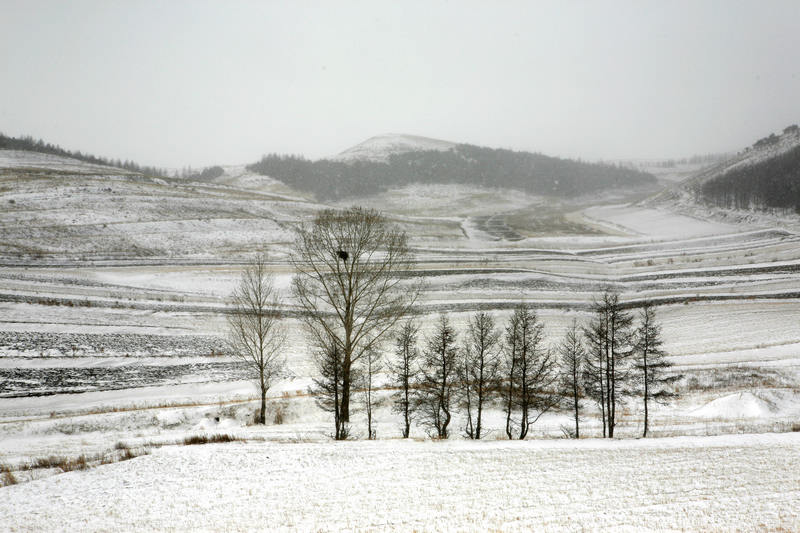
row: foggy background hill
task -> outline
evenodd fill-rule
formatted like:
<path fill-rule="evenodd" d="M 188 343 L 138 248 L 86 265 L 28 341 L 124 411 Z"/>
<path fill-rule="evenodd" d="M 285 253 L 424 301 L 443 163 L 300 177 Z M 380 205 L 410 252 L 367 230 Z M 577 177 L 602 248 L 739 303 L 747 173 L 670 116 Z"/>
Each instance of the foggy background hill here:
<path fill-rule="evenodd" d="M 458 184 L 516 189 L 540 195 L 568 198 L 610 189 L 633 188 L 654 184 L 656 180 L 652 174 L 616 165 L 558 158 L 536 153 L 498 149 L 441 141 L 406 135 L 384 135 L 345 151 L 337 158 L 310 160 L 301 156 L 269 154 L 247 168 L 254 172 L 275 178 L 299 190 L 312 193 L 321 201 L 370 195 L 392 188 L 412 184 Z"/>

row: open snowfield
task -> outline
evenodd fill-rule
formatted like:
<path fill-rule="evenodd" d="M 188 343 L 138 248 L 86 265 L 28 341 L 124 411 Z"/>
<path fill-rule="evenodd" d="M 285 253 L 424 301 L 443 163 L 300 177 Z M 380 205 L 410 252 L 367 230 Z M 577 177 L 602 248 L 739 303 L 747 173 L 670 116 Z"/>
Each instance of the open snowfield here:
<path fill-rule="evenodd" d="M 0 150 L 0 431 L 0 465 L 7 465 L 20 483 L 0 488 L 0 530 L 246 530 L 257 529 L 472 530 L 585 529 L 730 530 L 799 529 L 800 385 L 800 229 L 793 217 L 722 220 L 696 208 L 689 213 L 613 195 L 593 201 L 553 202 L 535 196 L 452 185 L 403 187 L 363 201 L 381 208 L 408 232 L 419 263 L 407 278 L 424 279 L 427 287 L 417 307 L 424 335 L 438 313 L 447 312 L 458 330 L 476 309 L 491 310 L 502 324 L 518 301 L 530 301 L 545 324 L 547 342 L 557 343 L 573 319 L 588 320 L 592 299 L 607 286 L 619 290 L 624 301 L 654 300 L 668 353 L 684 377 L 678 385 L 680 400 L 653 410 L 653 440 L 627 440 L 641 433 L 642 411 L 637 403 L 626 404 L 616 442 L 560 440 L 568 414 L 556 411 L 538 421 L 526 443 L 495 442 L 503 422 L 497 409 L 488 411 L 491 442 L 400 442 L 398 421 L 382 391 L 377 418 L 379 442 L 329 443 L 331 419 L 305 394 L 314 371 L 299 321 L 289 317 L 287 357 L 293 376 L 271 390 L 270 421 L 280 409 L 284 423 L 253 427 L 255 389 L 235 361 L 223 355 L 228 297 L 252 252 L 265 250 L 280 289 L 287 292 L 292 274 L 286 258 L 293 226 L 324 206 L 270 179 L 234 166 L 210 182 L 151 179 L 63 158 Z M 119 441 L 151 453 L 128 461 L 62 474 L 57 468 L 25 469 L 41 457 L 113 454 Z M 247 441 L 200 446 L 171 445 L 196 433 L 230 433 Z M 588 437 L 599 435 L 599 419 L 589 410 L 584 425 Z M 363 416 L 357 413 L 353 433 L 364 437 Z M 366 474 L 341 476 L 345 464 Z"/>
<path fill-rule="evenodd" d="M 796 464 L 800 448 L 800 434 L 660 439 L 614 442 L 591 441 L 447 442 L 268 443 L 260 442 L 165 447 L 143 457 L 82 472 L 73 472 L 3 489 L 4 529 L 11 531 L 63 531 L 86 530 L 121 531 L 244 531 L 259 530 L 338 531 L 438 531 L 491 530 L 500 531 L 601 530 L 790 531 L 800 528 L 800 471 Z"/>

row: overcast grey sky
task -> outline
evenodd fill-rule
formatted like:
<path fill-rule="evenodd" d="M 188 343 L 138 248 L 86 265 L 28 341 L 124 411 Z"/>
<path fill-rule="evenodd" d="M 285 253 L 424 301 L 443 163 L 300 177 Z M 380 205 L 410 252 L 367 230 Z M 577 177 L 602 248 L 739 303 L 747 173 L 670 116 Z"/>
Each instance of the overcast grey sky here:
<path fill-rule="evenodd" d="M 313 158 L 336 153 L 371 136 L 387 132 L 410 133 L 455 141 L 589 159 L 676 157 L 700 153 L 735 150 L 800 119 L 800 1 L 510 2 L 365 2 L 35 1 L 0 1 L 0 131 L 10 135 L 30 134 L 69 148 L 142 163 L 173 167 L 252 162 L 266 152 L 301 153 Z"/>

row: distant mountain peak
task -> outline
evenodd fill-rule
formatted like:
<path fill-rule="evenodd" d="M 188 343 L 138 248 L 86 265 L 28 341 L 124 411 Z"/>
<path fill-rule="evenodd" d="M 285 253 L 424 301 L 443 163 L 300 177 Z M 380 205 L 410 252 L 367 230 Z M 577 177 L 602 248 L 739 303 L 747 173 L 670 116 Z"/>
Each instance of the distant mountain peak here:
<path fill-rule="evenodd" d="M 390 155 L 416 151 L 431 150 L 445 151 L 455 147 L 457 143 L 420 136 L 405 134 L 387 133 L 372 137 L 330 158 L 334 160 L 345 161 L 367 160 L 372 161 L 386 161 Z"/>

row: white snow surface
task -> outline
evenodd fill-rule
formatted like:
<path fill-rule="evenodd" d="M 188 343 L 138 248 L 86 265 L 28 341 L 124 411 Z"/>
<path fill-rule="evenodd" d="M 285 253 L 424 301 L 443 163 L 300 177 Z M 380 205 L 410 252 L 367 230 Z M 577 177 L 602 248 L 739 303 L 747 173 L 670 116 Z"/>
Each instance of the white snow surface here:
<path fill-rule="evenodd" d="M 0 509 L 6 531 L 482 531 L 577 530 L 618 531 L 760 531 L 770 529 L 797 530 L 800 526 L 800 470 L 795 462 L 800 451 L 800 433 L 773 435 L 747 435 L 618 441 L 414 442 L 403 441 L 300 443 L 249 442 L 198 446 L 167 446 L 150 455 L 81 472 L 77 471 L 4 488 Z"/>
<path fill-rule="evenodd" d="M 647 207 L 624 205 L 606 205 L 588 208 L 584 212 L 584 216 L 591 221 L 625 232 L 658 239 L 672 239 L 697 237 L 730 233 L 741 231 L 741 226 L 697 219 L 665 210 Z"/>
<path fill-rule="evenodd" d="M 330 158 L 334 160 L 349 161 L 359 160 L 380 161 L 386 161 L 390 155 L 415 151 L 432 150 L 446 151 L 456 146 L 456 143 L 426 137 L 404 134 L 388 133 L 369 138 L 365 141 L 346 150 L 337 155 Z"/>
<path fill-rule="evenodd" d="M 775 412 L 779 411 L 779 406 L 774 402 L 767 398 L 762 397 L 751 392 L 738 392 L 713 400 L 704 406 L 697 409 L 691 412 L 692 415 L 704 418 L 755 418 L 772 416 Z"/>
<path fill-rule="evenodd" d="M 107 174 L 129 174 L 129 171 L 115 167 L 92 164 L 76 159 L 50 154 L 21 150 L 10 150 L 0 149 L 0 168 L 33 168 L 46 169 L 60 171 L 76 171 L 81 172 L 86 171 L 103 172 Z"/>

